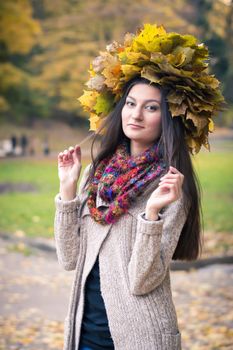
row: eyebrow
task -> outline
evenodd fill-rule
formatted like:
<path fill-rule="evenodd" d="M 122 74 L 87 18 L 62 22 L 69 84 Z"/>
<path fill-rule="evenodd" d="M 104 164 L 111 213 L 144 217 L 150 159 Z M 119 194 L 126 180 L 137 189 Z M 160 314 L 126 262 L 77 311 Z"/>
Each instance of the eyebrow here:
<path fill-rule="evenodd" d="M 144 103 L 153 102 L 158 102 L 156 103 L 161 104 L 161 102 L 155 99 L 149 99 L 144 101 L 146 102 Z M 137 100 L 133 97 L 129 95 L 128 94 L 127 98 L 130 98 L 134 100 L 135 101 Z"/>

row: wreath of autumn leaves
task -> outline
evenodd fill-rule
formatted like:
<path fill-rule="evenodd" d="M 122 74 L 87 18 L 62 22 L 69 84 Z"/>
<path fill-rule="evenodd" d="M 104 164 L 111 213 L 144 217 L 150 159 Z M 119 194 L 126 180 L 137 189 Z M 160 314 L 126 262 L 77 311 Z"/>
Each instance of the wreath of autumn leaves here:
<path fill-rule="evenodd" d="M 193 35 L 183 35 L 173 32 L 167 33 L 163 26 L 146 24 L 136 34 L 126 33 L 123 45 L 115 41 L 106 47 L 106 51 L 100 53 L 92 62 L 90 69 L 90 78 L 86 84 L 88 88 L 78 100 L 86 111 L 90 113 L 90 130 L 97 131 L 103 120 L 112 110 L 122 95 L 123 86 L 131 79 L 137 76 L 143 77 L 164 87 L 169 91 L 167 97 L 169 107 L 172 117 L 180 116 L 185 126 L 186 134 L 186 140 L 191 153 L 198 153 L 203 144 L 209 150 L 208 134 L 214 130 L 214 124 L 212 118 L 222 108 L 224 100 L 219 87 L 219 81 L 212 75 L 208 74 L 208 62 L 209 56 L 208 49 L 203 43 L 199 44 Z"/>

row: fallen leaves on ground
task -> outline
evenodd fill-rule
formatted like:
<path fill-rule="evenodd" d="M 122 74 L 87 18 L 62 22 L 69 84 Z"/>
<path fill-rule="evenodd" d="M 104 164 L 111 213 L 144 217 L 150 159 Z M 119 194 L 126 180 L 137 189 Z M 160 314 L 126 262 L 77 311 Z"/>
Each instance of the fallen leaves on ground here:
<path fill-rule="evenodd" d="M 46 320 L 41 317 L 38 311 L 33 309 L 31 309 L 21 312 L 20 317 L 13 315 L 9 315 L 6 317 L 1 317 L 0 320 L 0 349 L 3 350 L 31 350 L 62 349 L 63 343 L 63 323 L 58 321 Z"/>
<path fill-rule="evenodd" d="M 1 313 L 0 322 L 0 350 L 58 350 L 63 348 L 63 323 L 67 309 L 67 305 L 73 276 L 71 272 L 65 272 L 60 268 L 56 259 L 49 254 L 41 256 L 32 255 L 28 256 L 9 251 L 5 243 L 0 241 L 0 266 L 1 282 L 0 286 L 1 298 L 0 309 Z M 179 326 L 182 336 L 183 350 L 228 350 L 233 349 L 233 265 L 213 265 L 198 270 L 182 271 L 171 271 L 171 278 L 173 295 L 178 317 Z"/>
<path fill-rule="evenodd" d="M 173 295 L 177 311 L 179 323 L 182 335 L 183 345 L 183 350 L 228 350 L 233 349 L 233 267 L 230 265 L 214 265 L 201 269 L 188 272 L 173 272 L 172 277 Z"/>
<path fill-rule="evenodd" d="M 233 234 L 229 232 L 214 232 L 206 231 L 204 234 L 204 244 L 202 258 L 205 258 L 215 256 L 226 256 L 233 255 Z"/>

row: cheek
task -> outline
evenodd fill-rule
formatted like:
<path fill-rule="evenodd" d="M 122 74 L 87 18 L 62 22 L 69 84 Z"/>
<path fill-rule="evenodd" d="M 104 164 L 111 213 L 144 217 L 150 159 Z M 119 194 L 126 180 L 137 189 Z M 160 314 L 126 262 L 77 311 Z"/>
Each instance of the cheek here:
<path fill-rule="evenodd" d="M 151 130 L 151 132 L 156 134 L 156 136 L 161 133 L 162 125 L 161 116 L 158 116 L 158 117 L 152 120 L 151 119 L 148 123 L 148 126 Z"/>
<path fill-rule="evenodd" d="M 121 117 L 122 125 L 123 131 L 127 123 L 127 115 L 124 110 L 124 109 L 123 107 Z"/>

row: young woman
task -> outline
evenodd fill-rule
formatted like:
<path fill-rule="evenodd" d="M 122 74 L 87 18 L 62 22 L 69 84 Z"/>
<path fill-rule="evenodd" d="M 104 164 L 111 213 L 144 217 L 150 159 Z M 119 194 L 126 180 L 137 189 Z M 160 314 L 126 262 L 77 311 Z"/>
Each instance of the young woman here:
<path fill-rule="evenodd" d="M 69 317 L 66 324 L 67 341 L 66 349 L 118 349 L 180 349 L 180 336 L 170 288 L 169 267 L 172 257 L 189 259 L 198 257 L 200 238 L 199 195 L 187 147 L 184 138 L 184 129 L 179 119 L 173 120 L 169 114 L 164 94 L 160 88 L 141 78 L 137 78 L 127 85 L 125 93 L 105 125 L 106 131 L 99 154 L 85 173 L 76 197 L 76 188 L 81 169 L 81 151 L 78 146 L 72 147 L 59 154 L 58 160 L 60 183 L 60 195 L 56 199 L 57 210 L 55 225 L 55 231 L 59 260 L 66 270 L 76 269 L 76 276 L 72 296 Z M 89 185 L 89 195 L 85 187 L 86 181 Z"/>
<path fill-rule="evenodd" d="M 82 166 L 80 146 L 76 145 L 60 153 L 58 157 L 58 164 L 60 183 L 60 192 L 56 197 L 55 235 L 58 259 L 62 266 L 67 270 L 76 270 L 68 314 L 65 323 L 64 350 L 102 350 L 106 349 L 127 350 L 181 350 L 181 339 L 170 286 L 169 267 L 172 259 L 197 259 L 200 249 L 200 193 L 189 154 L 190 146 L 187 141 L 187 135 L 204 143 L 206 139 L 201 132 L 208 133 L 208 125 L 203 122 L 205 116 L 209 124 L 208 112 L 202 114 L 199 132 L 193 130 L 183 116 L 174 115 L 179 107 L 183 111 L 187 95 L 188 104 L 184 114 L 190 119 L 194 116 L 189 110 L 193 94 L 194 78 L 184 79 L 185 83 L 189 83 L 191 88 L 183 88 L 182 82 L 187 62 L 187 76 L 190 77 L 190 55 L 195 52 L 192 39 L 185 37 L 179 42 L 178 36 L 169 36 L 169 40 L 174 37 L 175 44 L 169 46 L 173 50 L 178 43 L 184 43 L 184 53 L 188 53 L 187 40 L 193 45 L 187 61 L 183 61 L 182 71 L 179 75 L 175 69 L 167 71 L 167 65 L 161 65 L 161 55 L 150 55 L 153 70 L 157 69 L 154 61 L 158 59 L 159 70 L 166 69 L 159 84 L 152 82 L 158 80 L 158 73 L 153 77 L 145 57 L 146 49 L 138 53 L 146 34 L 157 33 L 152 41 L 150 34 L 146 50 L 153 50 L 159 45 L 151 47 L 151 42 L 161 35 L 163 44 L 166 37 L 162 28 L 147 27 L 141 41 L 139 36 L 130 41 L 128 36 L 126 42 L 127 50 L 123 54 L 116 44 L 93 63 L 98 85 L 98 91 L 88 95 L 88 104 L 93 106 L 93 99 L 103 93 L 101 102 L 107 95 L 103 91 L 101 71 L 105 74 L 107 67 L 117 76 L 119 69 L 112 70 L 109 51 L 115 53 L 114 64 L 117 56 L 125 64 L 127 56 L 134 71 L 143 73 L 125 81 L 120 98 L 100 129 L 101 144 L 97 155 L 85 170 L 76 195 L 77 186 Z M 122 84 L 122 71 L 128 78 L 129 66 L 120 68 L 121 75 L 114 86 L 111 81 L 104 82 L 115 92 Z M 197 53 L 194 58 L 195 72 L 200 65 L 199 50 L 204 55 L 203 47 L 196 46 Z M 203 79 L 199 86 L 212 82 L 211 78 L 204 79 L 198 71 L 197 79 Z M 199 89 L 195 102 L 196 118 L 198 107 L 198 98 L 203 92 Z M 168 90 L 163 83 L 173 74 Z M 170 94 L 173 86 L 178 78 L 177 89 L 182 88 L 181 92 L 175 90 Z M 135 61 L 132 55 L 136 51 L 136 58 L 141 62 L 135 69 Z M 94 108 L 100 115 L 103 103 Z M 145 73 L 153 79 L 144 79 Z M 181 105 L 174 109 L 175 102 Z M 206 101 L 201 97 L 200 104 Z M 174 56 L 181 53 L 176 50 Z M 143 65 L 147 64 L 147 68 L 142 69 Z M 176 65 L 182 64 L 174 60 Z"/>

